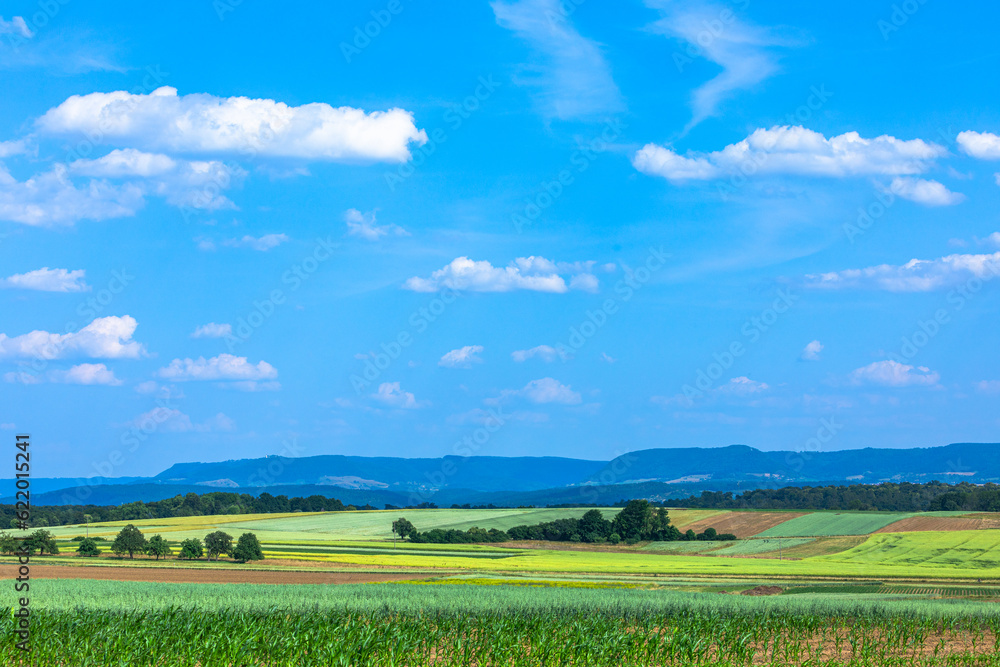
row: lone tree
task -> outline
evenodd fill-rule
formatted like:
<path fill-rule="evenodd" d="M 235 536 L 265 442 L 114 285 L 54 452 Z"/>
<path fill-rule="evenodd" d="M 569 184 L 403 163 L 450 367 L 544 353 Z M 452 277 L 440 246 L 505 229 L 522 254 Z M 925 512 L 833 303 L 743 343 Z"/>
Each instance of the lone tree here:
<path fill-rule="evenodd" d="M 116 555 L 121 556 L 127 553 L 131 560 L 135 553 L 144 553 L 147 545 L 147 540 L 139 530 L 132 524 L 127 524 L 119 533 L 116 537 L 112 545 L 112 550 Z"/>
<path fill-rule="evenodd" d="M 157 534 L 150 538 L 145 552 L 149 555 L 155 556 L 157 561 L 161 556 L 166 557 L 172 555 L 172 551 L 170 547 L 161 535 Z"/>
<path fill-rule="evenodd" d="M 198 559 L 202 557 L 204 553 L 201 541 L 195 538 L 183 540 L 181 546 L 181 550 L 178 557 L 182 559 Z"/>
<path fill-rule="evenodd" d="M 394 537 L 394 543 L 395 541 L 395 536 L 398 535 L 400 539 L 404 539 L 417 532 L 415 526 L 405 518 L 401 517 L 392 523 L 392 530 Z"/>
<path fill-rule="evenodd" d="M 94 540 L 89 538 L 80 541 L 77 551 L 78 555 L 89 557 L 98 556 L 101 552 Z"/>
<path fill-rule="evenodd" d="M 237 560 L 241 562 L 247 562 L 255 560 L 263 560 L 264 556 L 261 546 L 255 534 L 248 532 L 240 536 L 235 547 L 232 551 L 232 556 Z"/>
<path fill-rule="evenodd" d="M 222 531 L 216 531 L 207 535 L 204 539 L 205 547 L 209 561 L 214 554 L 216 562 L 220 554 L 231 554 L 233 546 L 232 543 L 232 536 Z"/>
<path fill-rule="evenodd" d="M 55 555 L 60 553 L 52 534 L 45 530 L 39 529 L 34 532 L 24 539 L 22 549 L 29 554 L 34 554 L 35 550 L 41 555 L 47 553 Z"/>
<path fill-rule="evenodd" d="M 630 500 L 613 521 L 614 530 L 624 540 L 633 540 L 641 538 L 648 525 L 652 512 L 647 500 Z"/>

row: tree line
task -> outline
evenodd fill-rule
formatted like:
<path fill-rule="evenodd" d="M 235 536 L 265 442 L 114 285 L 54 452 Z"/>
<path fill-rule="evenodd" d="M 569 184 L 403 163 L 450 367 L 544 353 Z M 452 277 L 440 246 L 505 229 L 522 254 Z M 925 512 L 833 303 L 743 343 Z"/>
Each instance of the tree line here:
<path fill-rule="evenodd" d="M 496 543 L 500 542 L 530 540 L 604 544 L 633 543 L 640 541 L 719 540 L 726 541 L 738 539 L 732 534 L 720 534 L 712 527 L 699 534 L 692 530 L 682 532 L 670 522 L 668 510 L 662 507 L 655 507 L 645 500 L 632 500 L 611 520 L 606 519 L 601 511 L 596 509 L 589 510 L 580 518 L 564 518 L 532 525 L 519 525 L 504 531 L 494 528 L 487 530 L 476 527 L 463 531 L 455 529 L 437 529 L 421 532 L 409 521 L 401 517 L 392 523 L 392 532 L 402 538 L 417 543 Z"/>
<path fill-rule="evenodd" d="M 207 560 L 218 559 L 220 555 L 227 555 L 240 562 L 247 562 L 264 559 L 262 548 L 255 534 L 248 532 L 241 535 L 235 544 L 231 535 L 222 531 L 213 531 L 202 540 L 195 538 L 182 540 L 177 558 L 190 560 L 199 559 L 207 555 Z M 148 539 L 135 525 L 127 524 L 117 535 L 111 545 L 111 552 L 120 557 L 128 556 L 132 560 L 136 554 L 152 556 L 157 559 L 173 556 L 173 548 L 159 533 Z M 59 548 L 51 533 L 40 528 L 24 538 L 18 538 L 5 531 L 0 532 L 0 553 L 11 555 L 19 553 L 59 555 Z M 79 542 L 76 552 L 82 557 L 98 557 L 102 552 L 98 542 L 104 542 L 103 538 L 76 537 L 73 541 Z"/>
<path fill-rule="evenodd" d="M 335 511 L 372 510 L 377 508 L 368 505 L 357 507 L 343 504 L 340 500 L 319 495 L 290 498 L 284 495 L 275 496 L 265 492 L 257 496 L 227 492 L 209 492 L 201 495 L 193 492 L 163 500 L 146 502 L 138 501 L 117 506 L 79 505 L 53 506 L 31 506 L 32 525 L 39 527 L 82 524 L 93 522 L 128 521 L 156 518 L 169 518 L 193 516 Z M 14 505 L 4 504 L 0 506 L 0 525 L 14 527 L 17 519 Z"/>
<path fill-rule="evenodd" d="M 731 492 L 702 492 L 700 496 L 664 501 L 666 505 L 674 507 L 718 509 L 773 509 L 883 511 L 970 511 L 993 512 L 1000 511 L 1000 485 L 990 483 L 979 486 L 965 482 L 955 485 L 933 481 L 926 483 L 893 483 L 793 487 L 748 490 L 736 496 Z"/>

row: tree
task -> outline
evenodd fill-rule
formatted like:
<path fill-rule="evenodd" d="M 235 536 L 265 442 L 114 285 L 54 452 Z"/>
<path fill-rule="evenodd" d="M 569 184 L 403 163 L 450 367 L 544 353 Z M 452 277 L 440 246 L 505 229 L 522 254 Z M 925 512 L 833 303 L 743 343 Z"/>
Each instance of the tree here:
<path fill-rule="evenodd" d="M 81 540 L 77 550 L 77 553 L 81 556 L 91 557 L 94 556 L 98 556 L 101 552 L 95 541 L 89 538 Z"/>
<path fill-rule="evenodd" d="M 178 557 L 182 559 L 198 559 L 202 557 L 204 553 L 201 541 L 195 538 L 193 538 L 182 541 L 180 553 Z"/>
<path fill-rule="evenodd" d="M 172 550 L 164 539 L 158 534 L 150 538 L 145 552 L 149 555 L 155 556 L 157 561 L 161 556 L 166 557 L 172 555 Z"/>
<path fill-rule="evenodd" d="M 616 533 L 611 533 L 608 539 L 608 542 L 613 545 L 617 545 L 621 540 L 620 536 Z"/>
<path fill-rule="evenodd" d="M 399 535 L 400 539 L 404 539 L 417 532 L 415 526 L 405 518 L 401 517 L 392 523 L 392 531 L 394 535 L 394 542 L 396 535 Z"/>
<path fill-rule="evenodd" d="M 205 548 L 207 552 L 207 556 L 210 561 L 214 554 L 216 562 L 220 554 L 230 555 L 232 551 L 232 536 L 222 531 L 216 531 L 207 535 L 204 540 Z"/>
<path fill-rule="evenodd" d="M 613 522 L 614 531 L 623 539 L 639 539 L 645 532 L 651 516 L 651 510 L 649 501 L 637 499 L 628 502 L 615 518 Z"/>
<path fill-rule="evenodd" d="M 606 538 L 612 530 L 610 521 L 604 519 L 603 515 L 599 510 L 593 509 L 586 512 L 579 521 L 579 532 L 583 537 L 589 541 L 595 541 L 599 538 Z"/>
<path fill-rule="evenodd" d="M 32 555 L 36 550 L 41 555 L 47 553 L 55 555 L 59 553 L 59 551 L 52 534 L 45 530 L 39 529 L 23 540 L 23 550 Z"/>
<path fill-rule="evenodd" d="M 683 540 L 688 541 L 694 541 L 697 539 L 697 535 L 693 529 L 689 529 L 685 532 Z"/>
<path fill-rule="evenodd" d="M 14 554 L 18 549 L 18 539 L 11 534 L 5 531 L 0 531 L 0 553 L 7 554 Z"/>
<path fill-rule="evenodd" d="M 236 547 L 232 550 L 232 554 L 235 559 L 241 562 L 247 562 L 255 560 L 263 560 L 264 556 L 261 546 L 255 534 L 248 532 L 241 535 L 238 540 Z"/>
<path fill-rule="evenodd" d="M 116 555 L 121 556 L 127 553 L 131 560 L 135 553 L 144 553 L 146 548 L 147 542 L 141 531 L 132 524 L 127 524 L 117 535 L 112 545 L 112 550 Z"/>

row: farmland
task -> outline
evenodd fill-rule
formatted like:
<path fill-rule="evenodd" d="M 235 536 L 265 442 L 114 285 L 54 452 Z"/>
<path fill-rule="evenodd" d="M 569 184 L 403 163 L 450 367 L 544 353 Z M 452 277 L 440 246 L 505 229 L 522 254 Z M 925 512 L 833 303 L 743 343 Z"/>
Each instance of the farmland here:
<path fill-rule="evenodd" d="M 126 522 L 53 528 L 62 554 L 33 559 L 34 621 L 39 632 L 57 638 L 35 657 L 67 664 L 102 641 L 119 664 L 157 664 L 155 649 L 137 656 L 134 646 L 155 647 L 157 633 L 172 635 L 171 665 L 235 664 L 237 654 L 249 664 L 386 665 L 463 664 L 564 665 L 572 654 L 575 664 L 665 665 L 838 664 L 1000 664 L 993 653 L 1000 626 L 994 602 L 1000 598 L 1000 530 L 920 530 L 930 528 L 991 525 L 989 517 L 947 513 L 669 511 L 677 526 L 739 530 L 742 539 L 621 543 L 516 542 L 485 544 L 438 544 L 392 540 L 391 522 L 403 515 L 422 530 L 509 527 L 583 516 L 587 508 L 564 509 L 371 511 L 188 517 L 134 521 L 146 535 L 161 534 L 172 544 L 220 529 L 236 535 L 250 530 L 260 536 L 266 559 L 252 564 L 221 562 L 78 557 L 71 538 L 85 534 L 111 539 Z M 529 652 L 511 650 L 514 636 L 531 647 Z M 285 644 L 268 638 L 276 634 L 296 637 Z M 13 574 L 7 558 L 4 575 Z"/>

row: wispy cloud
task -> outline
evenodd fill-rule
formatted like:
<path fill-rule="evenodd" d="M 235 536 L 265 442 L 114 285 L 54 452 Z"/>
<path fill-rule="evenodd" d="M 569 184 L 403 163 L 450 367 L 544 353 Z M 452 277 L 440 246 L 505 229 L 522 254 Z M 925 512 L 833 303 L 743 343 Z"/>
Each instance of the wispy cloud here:
<path fill-rule="evenodd" d="M 932 260 L 913 259 L 902 265 L 890 265 L 886 264 L 860 269 L 850 269 L 842 271 L 807 275 L 805 281 L 807 287 L 819 289 L 876 289 L 894 292 L 924 292 L 952 287 L 973 278 L 991 278 L 1000 276 L 1000 252 L 990 254 L 955 254 Z"/>
<path fill-rule="evenodd" d="M 452 368 L 469 368 L 476 363 L 482 363 L 482 359 L 478 355 L 484 350 L 483 346 L 477 345 L 472 345 L 452 350 L 441 357 L 438 365 L 443 367 Z"/>
<path fill-rule="evenodd" d="M 50 269 L 44 266 L 44 268 L 20 274 L 16 274 L 4 279 L 0 279 L 0 288 L 8 288 L 52 292 L 83 292 L 92 289 L 85 283 L 85 270 Z"/>
<path fill-rule="evenodd" d="M 376 224 L 376 212 L 374 211 L 364 213 L 356 209 L 350 209 L 345 212 L 344 217 L 348 230 L 348 235 L 362 238 L 372 241 L 376 241 L 384 236 L 410 236 L 407 231 L 395 224 L 381 225 Z"/>
<path fill-rule="evenodd" d="M 660 11 L 663 18 L 652 25 L 652 30 L 686 42 L 689 46 L 682 57 L 704 58 L 719 65 L 723 71 L 693 91 L 691 103 L 693 116 L 686 129 L 690 129 L 707 118 L 717 114 L 720 106 L 737 92 L 750 89 L 779 72 L 779 60 L 782 49 L 801 45 L 804 41 L 787 28 L 771 28 L 755 26 L 741 19 L 730 6 L 669 0 L 647 0 L 647 5 Z"/>
<path fill-rule="evenodd" d="M 516 82 L 534 87 L 537 91 L 537 100 L 544 116 L 563 120 L 584 118 L 623 111 L 625 104 L 599 45 L 581 35 L 568 16 L 565 3 L 558 0 L 520 0 L 516 2 L 491 2 L 499 26 L 514 32 L 532 48 L 540 65 L 526 69 Z"/>

